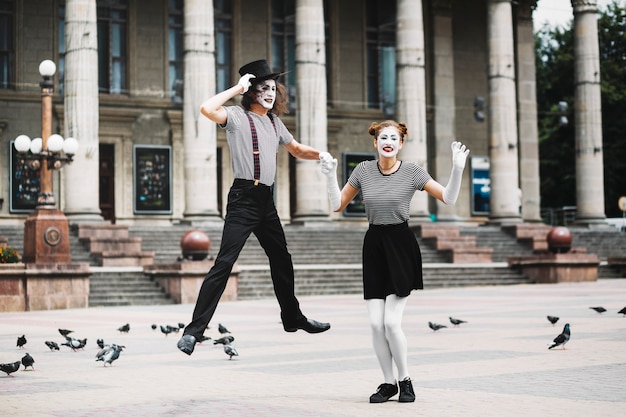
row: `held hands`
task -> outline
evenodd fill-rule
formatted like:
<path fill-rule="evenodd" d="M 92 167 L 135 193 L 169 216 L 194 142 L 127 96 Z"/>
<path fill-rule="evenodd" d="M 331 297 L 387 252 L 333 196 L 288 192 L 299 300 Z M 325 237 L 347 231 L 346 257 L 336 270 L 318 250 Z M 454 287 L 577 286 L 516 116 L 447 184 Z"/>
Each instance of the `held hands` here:
<path fill-rule="evenodd" d="M 244 94 L 247 92 L 251 85 L 250 79 L 255 78 L 257 78 L 252 74 L 247 73 L 240 78 L 237 84 L 243 88 L 243 91 L 239 94 Z"/>
<path fill-rule="evenodd" d="M 458 170 L 463 170 L 465 166 L 467 157 L 471 151 L 464 145 L 459 141 L 455 141 L 451 143 L 452 155 L 452 162 L 453 168 L 460 169 Z"/>
<path fill-rule="evenodd" d="M 326 152 L 320 152 L 319 158 L 321 163 L 320 166 L 321 172 L 325 175 L 330 178 L 336 178 L 337 163 L 337 159 L 332 157 L 330 153 Z"/>

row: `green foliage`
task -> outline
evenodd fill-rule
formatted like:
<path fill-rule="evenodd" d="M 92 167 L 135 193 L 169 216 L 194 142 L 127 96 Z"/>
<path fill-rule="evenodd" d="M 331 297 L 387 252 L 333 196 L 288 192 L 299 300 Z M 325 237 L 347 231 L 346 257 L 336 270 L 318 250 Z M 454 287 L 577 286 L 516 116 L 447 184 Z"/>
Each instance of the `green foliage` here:
<path fill-rule="evenodd" d="M 0 264 L 13 263 L 17 263 L 20 261 L 18 253 L 16 249 L 9 247 L 11 246 L 0 246 Z"/>
<path fill-rule="evenodd" d="M 572 28 L 543 28 L 536 33 L 537 98 L 539 121 L 539 146 L 542 207 L 576 206 L 576 181 L 574 113 L 575 86 L 574 73 L 574 40 Z M 626 119 L 623 112 L 626 107 L 626 10 L 615 0 L 604 10 L 600 10 L 598 24 L 600 59 L 603 140 L 605 207 L 606 217 L 622 217 L 616 202 L 618 198 L 626 194 L 626 141 L 623 136 L 626 131 Z M 558 101 L 567 101 L 569 125 L 559 126 Z"/>

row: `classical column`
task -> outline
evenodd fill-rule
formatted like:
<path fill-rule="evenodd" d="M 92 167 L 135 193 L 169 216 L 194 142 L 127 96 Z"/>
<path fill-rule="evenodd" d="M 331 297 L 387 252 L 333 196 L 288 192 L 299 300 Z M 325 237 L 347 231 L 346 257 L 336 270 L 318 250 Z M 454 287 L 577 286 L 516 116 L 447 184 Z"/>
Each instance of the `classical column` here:
<path fill-rule="evenodd" d="M 526 222 L 541 222 L 540 201 L 540 183 L 538 133 L 536 82 L 535 49 L 532 14 L 537 4 L 537 0 L 523 0 L 519 2 L 518 11 L 517 40 L 518 60 L 518 82 L 519 134 L 520 184 L 522 195 L 522 219 Z"/>
<path fill-rule="evenodd" d="M 64 212 L 70 221 L 102 221 L 99 205 L 99 123 L 97 21 L 96 0 L 66 0 L 65 32 L 66 52 L 65 56 L 64 101 L 64 136 L 77 138 L 80 146 L 72 164 L 65 167 L 62 172 L 64 197 Z"/>
<path fill-rule="evenodd" d="M 515 67 L 511 0 L 488 0 L 488 41 L 489 67 L 488 71 L 489 85 L 488 121 L 489 127 L 490 170 L 491 184 L 490 207 L 490 221 L 496 223 L 508 223 L 521 221 L 519 210 L 519 199 L 518 146 Z"/>
<path fill-rule="evenodd" d="M 297 122 L 297 138 L 299 142 L 313 147 L 320 150 L 327 150 L 327 89 L 323 0 L 296 0 L 296 48 Z M 294 215 L 294 221 L 304 221 L 321 217 L 327 220 L 329 213 L 329 205 L 326 196 L 326 180 L 321 172 L 317 161 L 308 161 L 297 159 L 295 164 L 296 170 L 296 209 Z"/>
<path fill-rule="evenodd" d="M 590 224 L 605 222 L 603 161 L 600 70 L 599 49 L 597 19 L 597 0 L 572 0 L 574 19 L 575 89 L 576 190 L 577 211 L 576 218 L 576 223 Z"/>
<path fill-rule="evenodd" d="M 217 205 L 217 133 L 215 124 L 200 114 L 200 106 L 208 98 L 215 94 L 215 55 L 213 1 L 200 0 L 184 0 L 184 82 L 183 115 L 184 175 L 185 205 L 184 218 L 194 221 L 219 221 L 219 213 Z"/>
<path fill-rule="evenodd" d="M 405 140 L 401 154 L 401 158 L 416 162 L 428 171 L 427 158 L 426 100 L 424 33 L 422 6 L 422 0 L 397 0 L 397 31 L 396 35 L 397 79 L 396 91 L 397 95 L 396 112 L 397 120 L 407 123 L 409 135 Z M 429 221 L 428 194 L 420 192 L 415 194 L 410 207 L 411 221 Z"/>
<path fill-rule="evenodd" d="M 434 84 L 434 110 L 433 117 L 435 141 L 435 169 L 433 174 L 437 181 L 445 185 L 449 180 L 452 162 L 450 145 L 456 139 L 455 96 L 454 61 L 452 22 L 452 0 L 442 0 L 434 3 L 432 11 L 434 68 L 433 80 Z M 444 204 L 437 199 L 437 221 L 453 221 L 459 218 L 458 212 L 461 210 L 458 203 L 453 206 Z M 462 197 L 468 194 L 468 186 L 462 186 L 459 201 L 469 201 L 469 197 Z M 469 215 L 469 203 L 466 203 L 467 209 Z"/>

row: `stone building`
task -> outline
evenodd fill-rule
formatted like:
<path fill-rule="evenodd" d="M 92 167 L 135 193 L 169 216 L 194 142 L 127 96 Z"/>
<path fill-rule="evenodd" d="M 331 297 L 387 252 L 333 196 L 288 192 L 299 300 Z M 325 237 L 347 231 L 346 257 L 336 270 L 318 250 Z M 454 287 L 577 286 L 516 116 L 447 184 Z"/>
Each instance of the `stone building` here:
<path fill-rule="evenodd" d="M 340 162 L 338 172 L 342 184 L 354 162 L 376 156 L 367 130 L 371 122 L 391 118 L 407 122 L 410 134 L 400 157 L 419 162 L 444 185 L 450 172 L 450 142 L 458 138 L 472 149 L 457 204 L 449 208 L 418 192 L 411 207 L 413 221 L 493 222 L 498 223 L 541 222 L 540 207 L 534 40 L 532 18 L 535 0 L 108 0 L 0 0 L 0 224 L 21 224 L 37 203 L 37 178 L 23 164 L 11 145 L 18 135 L 40 136 L 42 122 L 39 62 L 49 59 L 55 62 L 52 132 L 77 139 L 80 146 L 73 163 L 53 173 L 53 186 L 57 201 L 71 223 L 109 221 L 121 224 L 154 224 L 219 222 L 225 211 L 226 194 L 233 179 L 224 132 L 198 113 L 204 99 L 238 82 L 238 68 L 247 62 L 265 57 L 282 76 L 291 98 L 291 113 L 282 119 L 300 142 L 331 152 Z M 576 119 L 578 221 L 592 223 L 604 221 L 600 81 L 595 0 L 572 0 L 576 40 Z M 330 213 L 324 180 L 315 161 L 296 161 L 281 149 L 275 195 L 279 213 L 285 222 L 365 221 L 358 201 L 342 213 Z"/>

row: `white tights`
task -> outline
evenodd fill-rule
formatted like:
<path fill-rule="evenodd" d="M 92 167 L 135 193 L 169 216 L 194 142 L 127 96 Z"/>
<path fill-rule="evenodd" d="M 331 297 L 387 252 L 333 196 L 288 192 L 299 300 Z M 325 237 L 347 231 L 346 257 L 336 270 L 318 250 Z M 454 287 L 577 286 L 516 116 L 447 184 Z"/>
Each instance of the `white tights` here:
<path fill-rule="evenodd" d="M 402 318 L 404 310 L 408 297 L 399 297 L 393 294 L 384 299 L 372 299 L 366 300 L 372 332 L 373 346 L 379 362 L 386 383 L 392 384 L 396 383 L 393 370 L 393 362 L 395 362 L 398 372 L 398 380 L 403 380 L 410 375 L 408 373 L 407 356 L 407 344 L 406 337 L 401 327 Z"/>

